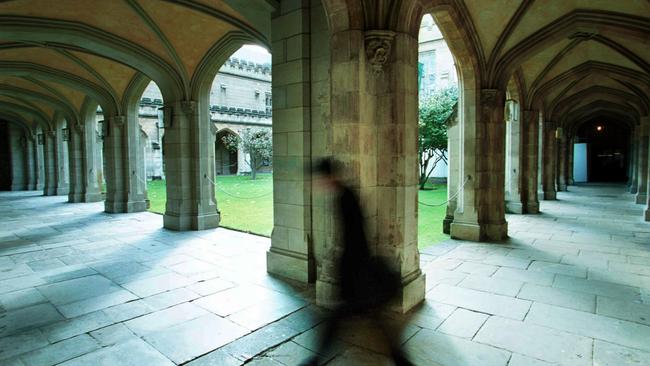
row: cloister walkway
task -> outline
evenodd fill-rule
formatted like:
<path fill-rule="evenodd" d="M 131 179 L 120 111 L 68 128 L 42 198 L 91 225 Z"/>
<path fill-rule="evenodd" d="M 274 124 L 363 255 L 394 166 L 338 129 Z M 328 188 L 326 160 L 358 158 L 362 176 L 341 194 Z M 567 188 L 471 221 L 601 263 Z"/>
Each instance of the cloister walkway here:
<path fill-rule="evenodd" d="M 66 197 L 44 197 L 34 192 L 5 192 L 0 195 L 0 363 L 4 365 L 150 365 L 294 365 L 313 353 L 322 313 L 313 303 L 314 287 L 282 281 L 265 274 L 265 255 L 270 240 L 223 229 L 194 232 L 173 232 L 162 229 L 162 217 L 153 213 L 102 214 L 103 203 L 83 204 L 65 203 Z M 510 240 L 505 243 L 475 243 L 452 240 L 423 250 L 420 263 L 427 277 L 426 303 L 405 317 L 393 315 L 394 321 L 409 321 L 404 332 L 405 347 L 416 365 L 474 366 L 601 365 L 650 365 L 650 224 L 640 221 L 642 207 L 619 185 L 570 186 L 570 192 L 559 192 L 558 201 L 543 201 L 541 215 L 508 215 Z M 380 340 L 366 324 L 355 319 L 332 353 L 330 365 L 390 365 Z"/>

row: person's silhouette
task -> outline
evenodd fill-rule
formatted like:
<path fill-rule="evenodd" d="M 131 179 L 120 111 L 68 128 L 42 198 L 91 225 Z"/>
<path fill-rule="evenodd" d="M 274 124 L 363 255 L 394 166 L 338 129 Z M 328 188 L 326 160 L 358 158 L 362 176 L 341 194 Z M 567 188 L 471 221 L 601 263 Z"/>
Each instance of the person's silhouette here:
<path fill-rule="evenodd" d="M 341 232 L 342 252 L 338 260 L 337 266 L 340 289 L 340 303 L 332 312 L 326 322 L 318 353 L 323 357 L 329 352 L 343 319 L 355 315 L 369 315 L 380 328 L 389 346 L 393 360 L 399 366 L 413 365 L 406 358 L 400 348 L 399 334 L 389 332 L 379 314 L 399 291 L 400 275 L 379 258 L 370 254 L 366 233 L 364 227 L 364 217 L 359 198 L 354 191 L 343 182 L 339 163 L 331 159 L 323 159 L 314 168 L 314 174 L 321 189 L 327 190 L 335 195 L 335 213 L 338 217 Z M 316 357 L 307 361 L 302 365 L 319 365 L 320 359 Z"/>

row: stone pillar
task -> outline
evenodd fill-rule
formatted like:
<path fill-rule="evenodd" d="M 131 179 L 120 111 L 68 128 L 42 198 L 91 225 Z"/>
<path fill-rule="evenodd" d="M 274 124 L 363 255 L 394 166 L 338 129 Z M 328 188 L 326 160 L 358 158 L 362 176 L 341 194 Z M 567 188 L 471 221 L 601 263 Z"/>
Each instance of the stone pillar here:
<path fill-rule="evenodd" d="M 486 240 L 504 240 L 507 236 L 507 223 L 505 219 L 504 191 L 505 163 L 505 128 L 503 120 L 505 96 L 503 91 L 492 89 L 482 89 L 478 99 L 467 98 L 466 109 L 466 116 L 476 113 L 476 124 L 463 122 L 464 134 L 463 149 L 461 153 L 463 159 L 464 177 L 467 181 L 459 198 L 458 208 L 454 216 L 454 221 L 451 225 L 451 234 L 452 238 L 477 241 Z M 480 106 L 473 106 L 472 100 L 479 100 Z M 468 91 L 460 91 L 467 95 Z"/>
<path fill-rule="evenodd" d="M 631 167 L 631 174 L 629 188 L 629 192 L 636 195 L 638 188 L 638 167 L 640 144 L 640 137 L 641 133 L 640 128 L 637 124 L 635 127 L 631 137 L 632 143 L 632 151 L 630 163 Z"/>
<path fill-rule="evenodd" d="M 558 146 L 558 150 L 557 159 L 558 163 L 557 168 L 557 191 L 567 191 L 567 174 L 566 170 L 568 157 L 567 152 L 567 141 L 565 136 L 561 135 L 557 140 Z"/>
<path fill-rule="evenodd" d="M 54 131 L 46 131 L 43 133 L 44 143 L 43 147 L 44 155 L 44 171 L 45 175 L 44 190 L 44 195 L 49 196 L 56 195 L 57 181 L 57 169 L 56 147 L 55 149 L 56 140 Z"/>
<path fill-rule="evenodd" d="M 297 3 L 295 7 L 282 4 L 280 11 L 274 14 L 272 21 L 273 67 L 273 142 L 274 228 L 272 234 L 271 247 L 267 253 L 267 271 L 271 273 L 304 282 L 313 282 L 316 278 L 316 270 L 311 232 L 312 228 L 311 175 L 310 165 L 311 157 L 311 56 L 310 51 L 311 19 L 309 2 Z M 317 47 L 328 47 L 324 44 Z M 320 2 L 315 2 L 322 8 Z"/>
<path fill-rule="evenodd" d="M 215 197 L 214 174 L 214 137 L 209 118 L 200 118 L 199 113 L 210 113 L 206 111 L 197 111 L 197 101 L 181 101 L 166 104 L 164 108 L 165 120 L 165 135 L 163 142 L 165 165 L 167 199 L 164 217 L 164 227 L 173 230 L 201 230 L 218 227 L 220 218 Z M 139 143 L 135 147 L 142 153 Z"/>
<path fill-rule="evenodd" d="M 57 128 L 54 136 L 55 140 L 54 144 L 56 164 L 56 195 L 67 195 L 69 191 L 69 171 L 67 154 L 68 156 L 68 145 L 67 141 L 63 141 L 63 136 L 61 128 Z"/>
<path fill-rule="evenodd" d="M 424 299 L 425 279 L 419 267 L 419 252 L 417 246 L 417 196 L 418 192 L 417 151 L 417 38 L 412 35 L 382 30 L 344 30 L 333 34 L 331 40 L 332 58 L 331 71 L 332 79 L 331 128 L 332 154 L 343 164 L 349 185 L 358 192 L 366 219 L 366 231 L 371 251 L 384 259 L 402 275 L 402 290 L 392 309 L 401 312 L 406 312 Z M 331 231 L 332 244 L 326 248 L 320 261 L 316 290 L 318 303 L 327 306 L 337 285 L 334 269 L 339 232 Z M 337 219 L 330 208 L 330 220 L 325 222 L 330 231 Z"/>
<path fill-rule="evenodd" d="M 9 124 L 7 129 L 9 137 L 8 141 L 11 161 L 11 191 L 20 191 L 25 189 L 26 185 L 25 153 L 25 140 L 23 131 L 14 124 Z"/>
<path fill-rule="evenodd" d="M 35 141 L 34 137 L 30 134 L 25 134 L 25 168 L 27 172 L 26 186 L 25 189 L 30 190 L 36 190 L 37 185 L 38 173 L 38 167 L 36 158 Z"/>
<path fill-rule="evenodd" d="M 646 136 L 646 142 L 648 145 L 647 162 L 647 166 L 648 172 L 646 176 L 647 178 L 646 185 L 647 189 L 650 189 L 650 136 Z M 650 221 L 650 194 L 646 194 L 646 207 L 644 213 L 645 222 L 646 221 Z M 648 117 L 644 117 L 647 121 Z M 650 125 L 646 127 L 650 128 Z"/>
<path fill-rule="evenodd" d="M 520 172 L 523 199 L 522 201 L 524 213 L 533 214 L 539 213 L 539 202 L 538 198 L 539 174 L 539 112 L 536 110 L 524 110 L 522 120 L 522 127 L 523 131 L 522 135 L 523 155 L 521 173 Z"/>
<path fill-rule="evenodd" d="M 648 138 L 650 127 L 650 116 L 645 116 L 640 118 L 639 133 L 639 150 L 637 168 L 638 177 L 637 178 L 637 193 L 635 198 L 636 204 L 645 204 L 647 200 L 647 191 L 648 187 L 647 183 L 648 171 L 648 163 L 649 161 L 648 156 L 649 146 Z"/>
<path fill-rule="evenodd" d="M 35 190 L 43 190 L 45 185 L 45 173 L 44 146 L 38 140 L 38 132 L 34 139 L 34 145 L 33 143 L 35 163 L 36 167 L 35 168 L 37 172 L 36 177 L 36 185 Z"/>
<path fill-rule="evenodd" d="M 524 213 L 524 207 L 520 180 L 522 155 L 521 146 L 523 129 L 520 128 L 520 121 L 512 119 L 513 113 L 511 117 L 505 121 L 506 125 L 505 167 L 505 180 L 506 184 L 505 189 L 505 203 L 507 212 L 511 213 L 520 214 Z"/>
<path fill-rule="evenodd" d="M 73 127 L 70 127 L 68 131 L 69 161 L 70 179 L 70 183 L 68 197 L 68 202 L 83 202 L 83 189 L 84 191 L 83 182 L 83 169 L 82 144 L 83 132 L 78 124 Z"/>
<path fill-rule="evenodd" d="M 458 108 L 450 120 L 447 133 L 448 135 L 448 167 L 449 171 L 447 181 L 448 203 L 446 209 L 446 214 L 443 220 L 443 232 L 450 235 L 451 229 L 451 225 L 454 219 L 454 212 L 456 211 L 458 199 L 456 194 L 460 187 L 463 180 L 460 167 L 460 150 L 461 146 L 460 137 L 459 115 Z"/>
<path fill-rule="evenodd" d="M 543 177 L 542 175 L 543 200 L 556 200 L 556 151 L 557 141 L 555 135 L 555 128 L 552 122 L 545 122 L 543 130 L 543 165 L 542 169 Z"/>
<path fill-rule="evenodd" d="M 567 184 L 568 186 L 573 185 L 575 184 L 573 175 L 574 159 L 574 138 L 570 137 L 568 140 L 567 152 L 568 156 L 567 173 Z"/>
<path fill-rule="evenodd" d="M 104 121 L 104 153 L 106 189 L 105 211 L 111 213 L 137 212 L 146 210 L 145 193 L 145 186 L 138 174 L 137 164 L 138 160 L 143 158 L 140 150 L 139 139 L 139 125 L 135 116 L 128 118 L 124 116 L 112 116 Z"/>

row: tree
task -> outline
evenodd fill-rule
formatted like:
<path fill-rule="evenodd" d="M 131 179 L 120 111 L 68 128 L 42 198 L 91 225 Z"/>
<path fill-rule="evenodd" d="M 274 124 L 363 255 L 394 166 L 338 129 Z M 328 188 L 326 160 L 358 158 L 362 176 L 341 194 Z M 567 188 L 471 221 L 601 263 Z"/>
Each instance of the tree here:
<path fill-rule="evenodd" d="M 432 172 L 440 161 L 448 163 L 447 148 L 447 128 L 446 121 L 452 113 L 458 98 L 458 92 L 457 87 L 453 86 L 448 88 L 436 90 L 421 106 L 419 110 L 419 120 L 418 151 L 420 159 L 419 164 L 420 182 L 420 189 L 423 189 Z"/>
<path fill-rule="evenodd" d="M 269 163 L 272 158 L 272 139 L 271 132 L 266 129 L 255 128 L 247 127 L 242 130 L 239 136 L 232 134 L 227 134 L 221 139 L 228 150 L 235 151 L 239 148 L 244 152 L 245 156 L 244 160 L 251 167 L 251 179 L 256 179 L 257 172 L 265 163 Z"/>

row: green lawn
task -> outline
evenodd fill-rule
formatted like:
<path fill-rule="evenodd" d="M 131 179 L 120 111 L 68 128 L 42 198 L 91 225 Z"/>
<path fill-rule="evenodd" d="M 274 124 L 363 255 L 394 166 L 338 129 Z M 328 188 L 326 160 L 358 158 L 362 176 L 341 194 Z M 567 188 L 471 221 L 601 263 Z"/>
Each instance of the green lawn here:
<path fill-rule="evenodd" d="M 273 224 L 272 193 L 272 174 L 259 174 L 256 180 L 251 180 L 249 176 L 217 176 L 216 180 L 217 186 L 216 195 L 221 216 L 221 226 L 266 236 L 270 236 Z M 445 206 L 435 207 L 428 207 L 420 205 L 418 228 L 419 232 L 419 247 L 422 248 L 449 238 L 442 232 L 442 221 L 445 215 Z M 158 180 L 148 182 L 148 196 L 151 205 L 150 212 L 164 213 L 166 197 L 165 181 Z M 437 204 L 446 201 L 446 185 L 436 185 L 424 191 L 420 191 L 420 201 L 429 204 Z"/>

